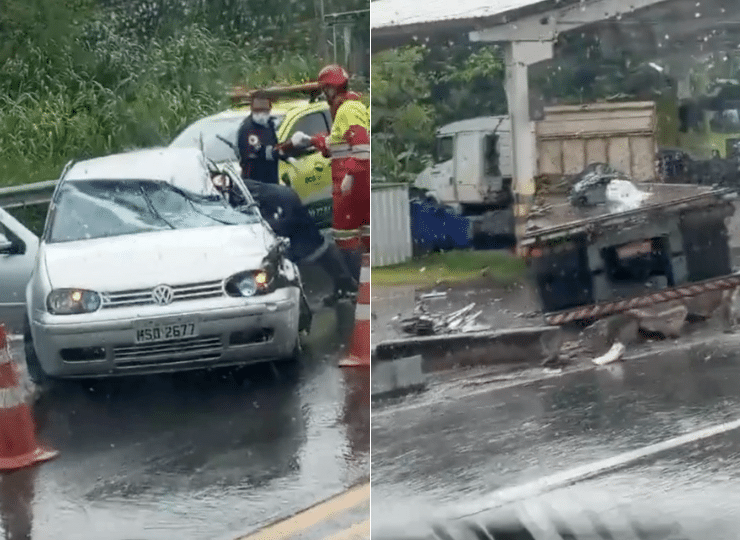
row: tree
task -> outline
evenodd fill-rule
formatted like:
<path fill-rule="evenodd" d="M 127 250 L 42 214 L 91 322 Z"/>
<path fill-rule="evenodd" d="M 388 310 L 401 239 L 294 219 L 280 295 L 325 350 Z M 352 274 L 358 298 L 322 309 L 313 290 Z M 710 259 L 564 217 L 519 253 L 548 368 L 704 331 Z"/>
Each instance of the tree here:
<path fill-rule="evenodd" d="M 381 52 L 372 58 L 372 78 L 371 119 L 373 174 L 376 179 L 390 181 L 408 181 L 423 168 L 427 160 L 434 137 L 434 110 L 428 103 L 430 95 L 430 84 L 428 78 L 418 70 L 424 57 L 423 48 L 414 46 Z"/>

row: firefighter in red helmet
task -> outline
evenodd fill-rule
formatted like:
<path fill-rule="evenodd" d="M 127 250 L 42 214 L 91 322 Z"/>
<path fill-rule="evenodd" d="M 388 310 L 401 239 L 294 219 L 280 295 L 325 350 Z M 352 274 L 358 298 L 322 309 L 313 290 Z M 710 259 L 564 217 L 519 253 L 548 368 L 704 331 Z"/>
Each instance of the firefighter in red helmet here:
<path fill-rule="evenodd" d="M 318 81 L 330 106 L 333 123 L 331 133 L 314 136 L 310 141 L 327 157 L 331 157 L 333 205 L 333 230 L 337 244 L 346 252 L 369 251 L 370 195 L 370 163 L 369 112 L 356 93 L 348 91 L 349 76 L 346 70 L 338 65 L 328 65 L 319 72 Z"/>

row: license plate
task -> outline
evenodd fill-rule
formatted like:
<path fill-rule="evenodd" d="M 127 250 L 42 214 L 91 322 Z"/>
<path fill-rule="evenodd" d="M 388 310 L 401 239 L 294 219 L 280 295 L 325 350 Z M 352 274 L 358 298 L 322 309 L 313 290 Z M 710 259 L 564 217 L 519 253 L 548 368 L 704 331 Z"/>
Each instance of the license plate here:
<path fill-rule="evenodd" d="M 135 342 L 138 344 L 174 340 L 198 336 L 199 330 L 197 322 L 193 321 L 179 321 L 179 322 L 163 324 L 149 324 L 140 326 L 135 328 Z"/>
<path fill-rule="evenodd" d="M 640 255 L 648 254 L 652 252 L 652 244 L 651 240 L 646 240 L 644 241 L 636 242 L 624 245 L 617 248 L 617 254 L 620 259 L 631 258 Z"/>

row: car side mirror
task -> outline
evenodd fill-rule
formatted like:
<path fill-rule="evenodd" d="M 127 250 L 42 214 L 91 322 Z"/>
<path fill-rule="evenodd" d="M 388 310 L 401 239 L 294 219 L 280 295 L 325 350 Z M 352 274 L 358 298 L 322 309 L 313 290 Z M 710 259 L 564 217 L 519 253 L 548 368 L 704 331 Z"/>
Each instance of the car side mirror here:
<path fill-rule="evenodd" d="M 4 234 L 0 233 L 0 254 L 13 254 L 15 251 L 15 247 L 14 243 L 7 238 Z"/>

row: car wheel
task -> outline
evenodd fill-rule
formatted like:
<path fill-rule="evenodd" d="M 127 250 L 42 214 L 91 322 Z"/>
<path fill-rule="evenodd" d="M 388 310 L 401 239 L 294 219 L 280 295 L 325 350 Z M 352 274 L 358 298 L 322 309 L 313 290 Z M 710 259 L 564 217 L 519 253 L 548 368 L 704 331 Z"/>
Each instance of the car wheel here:
<path fill-rule="evenodd" d="M 43 369 L 36 353 L 31 332 L 30 323 L 26 316 L 24 323 L 24 332 L 23 336 L 24 340 L 24 350 L 26 361 L 26 367 L 30 380 L 39 386 L 49 381 L 49 378 Z"/>

